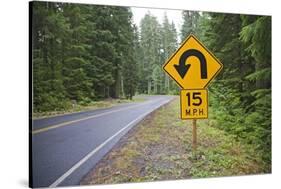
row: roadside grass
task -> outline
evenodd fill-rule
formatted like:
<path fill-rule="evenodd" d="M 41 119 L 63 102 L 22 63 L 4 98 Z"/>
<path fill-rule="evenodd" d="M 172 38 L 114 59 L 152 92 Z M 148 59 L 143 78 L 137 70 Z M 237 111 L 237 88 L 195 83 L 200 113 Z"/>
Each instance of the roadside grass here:
<path fill-rule="evenodd" d="M 109 108 L 115 106 L 119 104 L 124 103 L 141 102 L 146 100 L 145 96 L 141 95 L 137 95 L 139 96 L 134 96 L 132 100 L 124 99 L 112 99 L 112 98 L 104 100 L 98 101 L 93 101 L 86 105 L 75 104 L 70 108 L 66 110 L 60 111 L 56 111 L 38 112 L 33 112 L 32 117 L 33 119 L 37 119 L 62 115 L 70 113 L 80 112 L 85 111 L 98 109 L 103 108 Z"/>
<path fill-rule="evenodd" d="M 129 182 L 137 182 L 161 180 L 165 180 L 227 176 L 235 176 L 239 175 L 271 173 L 270 165 L 266 165 L 257 154 L 252 146 L 244 144 L 238 141 L 232 136 L 212 126 L 215 122 L 212 120 L 198 120 L 198 131 L 198 149 L 193 153 L 191 144 L 192 140 L 192 121 L 184 121 L 179 118 L 179 99 L 177 99 L 159 109 L 150 115 L 137 126 L 127 133 L 118 143 L 83 179 L 80 184 L 82 185 L 99 184 L 107 184 Z"/>

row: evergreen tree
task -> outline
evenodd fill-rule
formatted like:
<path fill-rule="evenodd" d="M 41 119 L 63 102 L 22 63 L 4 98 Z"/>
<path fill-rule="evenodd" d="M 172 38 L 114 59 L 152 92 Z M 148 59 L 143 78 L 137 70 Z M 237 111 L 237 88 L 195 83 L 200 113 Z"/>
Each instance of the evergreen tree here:
<path fill-rule="evenodd" d="M 162 43 L 162 50 L 163 50 L 162 54 L 163 60 L 162 58 L 161 62 L 166 62 L 171 55 L 175 52 L 178 46 L 177 41 L 177 32 L 174 23 L 170 23 L 166 14 L 165 12 L 164 16 L 161 33 L 162 39 L 161 37 Z M 178 88 L 174 82 L 172 82 L 170 77 L 166 74 L 164 76 L 163 82 L 161 82 L 161 93 L 166 94 L 170 93 L 172 90 L 174 94 L 176 90 L 177 91 Z"/>
<path fill-rule="evenodd" d="M 252 72 L 245 77 L 251 84 L 255 82 L 254 89 L 250 90 L 253 100 L 248 107 L 251 111 L 246 117 L 245 122 L 247 125 L 251 125 L 251 128 L 254 134 L 250 139 L 251 143 L 259 143 L 259 149 L 263 151 L 265 150 L 268 153 L 263 153 L 263 157 L 270 162 L 271 156 L 271 17 L 261 16 L 257 16 L 253 17 L 249 16 L 241 16 L 243 23 L 243 27 L 240 33 L 240 38 L 244 43 L 247 49 L 245 49 L 253 59 L 255 65 Z"/>
<path fill-rule="evenodd" d="M 182 12 L 183 24 L 181 30 L 181 39 L 182 41 L 186 39 L 188 36 L 189 35 L 193 33 L 194 34 L 196 34 L 198 31 L 198 22 L 200 15 L 198 11 L 184 11 Z"/>
<path fill-rule="evenodd" d="M 271 18 L 262 16 L 243 16 L 232 14 L 219 14 L 212 13 L 208 14 L 203 14 L 199 24 L 200 30 L 200 35 L 206 45 L 220 60 L 224 65 L 223 71 L 209 87 L 211 101 L 210 103 L 214 110 L 214 117 L 218 122 L 217 126 L 235 135 L 238 139 L 251 144 L 255 144 L 257 153 L 264 158 L 267 162 L 271 162 L 271 81 Z"/>
<path fill-rule="evenodd" d="M 141 21 L 140 27 L 141 31 L 140 32 L 140 40 L 141 52 L 143 59 L 141 63 L 141 76 L 142 80 L 140 85 L 140 89 L 142 93 L 152 94 L 153 88 L 152 81 L 153 83 L 152 74 L 154 65 L 160 65 L 164 63 L 162 62 L 161 61 L 161 37 L 160 32 L 161 28 L 155 16 L 152 16 L 150 12 L 148 12 Z"/>
<path fill-rule="evenodd" d="M 62 61 L 63 66 L 64 84 L 66 91 L 67 97 L 72 100 L 79 101 L 84 101 L 92 97 L 91 91 L 92 83 L 90 79 L 87 75 L 85 70 L 88 63 L 87 57 L 88 58 L 87 32 L 87 21 L 83 14 L 84 5 L 67 4 L 63 8 L 64 17 L 68 18 L 69 24 L 69 32 L 64 34 L 68 36 L 68 40 L 63 42 L 63 48 L 62 53 L 64 58 Z"/>
<path fill-rule="evenodd" d="M 33 67 L 34 73 L 33 75 L 34 89 L 33 93 L 34 97 L 34 107 L 35 111 L 43 111 L 51 109 L 62 109 L 67 108 L 68 104 L 66 103 L 65 96 L 65 89 L 63 83 L 62 74 L 61 69 L 62 71 L 62 54 L 60 53 L 62 48 L 62 42 L 65 38 L 65 33 L 67 33 L 69 26 L 63 16 L 61 5 L 60 3 L 38 2 L 33 2 L 33 22 L 34 24 L 32 30 L 33 40 Z"/>
<path fill-rule="evenodd" d="M 138 75 L 139 71 L 138 69 L 139 51 L 139 38 L 137 28 L 136 26 L 132 24 L 131 19 L 131 12 L 128 12 L 129 17 L 127 17 L 127 22 L 131 23 L 127 25 L 126 30 L 122 32 L 125 40 L 124 41 L 123 45 L 122 62 L 122 79 L 124 94 L 127 99 L 131 99 L 132 101 L 132 98 L 135 94 L 137 86 L 139 79 Z"/>

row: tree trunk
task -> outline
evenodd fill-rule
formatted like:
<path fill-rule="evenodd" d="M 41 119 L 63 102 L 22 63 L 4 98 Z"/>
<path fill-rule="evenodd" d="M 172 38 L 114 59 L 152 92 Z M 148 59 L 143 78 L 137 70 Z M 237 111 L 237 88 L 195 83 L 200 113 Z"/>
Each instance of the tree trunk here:
<path fill-rule="evenodd" d="M 146 93 L 151 94 L 151 81 L 148 81 L 148 92 Z"/>
<path fill-rule="evenodd" d="M 124 81 L 122 75 L 121 76 L 120 83 L 121 81 L 120 85 L 121 83 L 121 90 L 120 93 L 121 91 L 120 96 L 123 97 L 125 96 L 124 89 Z"/>
<path fill-rule="evenodd" d="M 119 98 L 120 92 L 120 83 L 121 83 L 120 79 L 120 75 L 118 70 L 116 70 L 114 76 L 115 74 L 115 82 L 114 82 L 112 86 L 111 84 L 110 91 L 110 96 L 113 98 Z"/>

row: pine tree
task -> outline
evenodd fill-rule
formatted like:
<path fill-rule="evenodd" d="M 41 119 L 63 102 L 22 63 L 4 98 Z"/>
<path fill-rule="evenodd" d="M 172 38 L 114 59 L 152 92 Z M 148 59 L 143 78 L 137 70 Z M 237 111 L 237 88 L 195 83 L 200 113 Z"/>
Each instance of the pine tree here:
<path fill-rule="evenodd" d="M 91 17 L 87 19 L 94 24 L 92 26 L 94 30 L 91 32 L 91 36 L 89 38 L 91 47 L 90 48 L 90 60 L 91 64 L 89 67 L 88 73 L 92 79 L 93 84 L 93 88 L 96 98 L 100 99 L 102 98 L 106 98 L 110 96 L 110 86 L 115 82 L 113 74 L 115 67 L 114 63 L 117 59 L 117 54 L 116 50 L 113 45 L 114 41 L 114 36 L 112 32 L 113 16 L 112 12 L 112 8 L 108 6 L 98 6 L 94 7 L 91 7 Z"/>
<path fill-rule="evenodd" d="M 69 99 L 84 103 L 84 101 L 88 102 L 92 96 L 91 91 L 92 83 L 90 79 L 87 75 L 85 69 L 89 63 L 87 59 L 88 54 L 87 36 L 87 23 L 83 13 L 84 5 L 67 4 L 63 8 L 64 17 L 68 18 L 69 23 L 68 40 L 64 42 L 63 50 L 62 52 L 64 56 L 63 63 L 64 86 L 66 87 L 67 96 Z"/>
<path fill-rule="evenodd" d="M 206 45 L 220 60 L 224 65 L 223 71 L 209 87 L 211 94 L 210 103 L 214 111 L 214 117 L 218 122 L 217 126 L 236 136 L 240 140 L 255 145 L 258 154 L 263 157 L 266 162 L 270 162 L 271 156 L 271 62 L 271 18 L 262 16 L 243 16 L 232 14 L 219 14 L 212 13 L 208 14 L 203 14 L 199 21 L 199 27 L 200 35 Z"/>
<path fill-rule="evenodd" d="M 188 35 L 193 34 L 191 33 L 196 34 L 198 31 L 198 22 L 200 15 L 198 11 L 183 11 L 182 14 L 183 22 L 184 20 L 181 30 L 181 39 L 182 41 L 188 37 Z"/>
<path fill-rule="evenodd" d="M 152 16 L 149 11 L 141 21 L 140 28 L 141 29 L 140 34 L 140 39 L 141 53 L 143 57 L 143 59 L 141 65 L 141 76 L 142 80 L 140 86 L 140 90 L 144 93 L 151 94 L 153 90 L 152 79 L 152 74 L 154 65 L 158 65 L 162 64 L 161 59 L 161 42 L 160 29 L 161 31 L 160 25 L 157 20 L 155 16 Z"/>
<path fill-rule="evenodd" d="M 240 33 L 240 38 L 246 46 L 246 50 L 253 59 L 255 65 L 252 72 L 245 77 L 249 82 L 254 83 L 255 88 L 251 90 L 251 95 L 253 96 L 253 100 L 250 104 L 249 107 L 252 111 L 247 115 L 245 120 L 246 124 L 251 125 L 254 135 L 249 139 L 253 143 L 259 143 L 259 150 L 267 151 L 262 155 L 267 161 L 271 161 L 271 17 L 264 16 L 258 17 L 260 16 L 242 16 L 243 26 L 242 30 Z"/>
<path fill-rule="evenodd" d="M 65 38 L 64 34 L 68 31 L 69 27 L 62 13 L 62 9 L 61 8 L 62 4 L 58 3 L 40 2 L 33 2 L 33 13 L 34 24 L 32 29 L 33 39 L 32 38 L 33 44 L 33 67 L 34 73 L 33 77 L 34 85 L 34 107 L 35 111 L 43 111 L 53 109 L 63 109 L 68 106 L 65 100 L 65 89 L 63 85 L 62 76 L 62 61 L 62 54 L 60 53 L 62 49 L 62 42 Z"/>
<path fill-rule="evenodd" d="M 166 62 L 171 55 L 176 51 L 178 45 L 177 42 L 177 32 L 174 23 L 170 23 L 166 14 L 165 12 L 164 16 L 161 33 L 162 47 L 163 51 L 162 55 L 163 59 L 162 58 L 161 62 Z M 161 84 L 161 93 L 166 94 L 170 93 L 170 91 L 176 91 L 177 89 L 177 87 L 175 83 L 170 81 L 172 80 L 170 78 L 167 74 L 165 74 L 163 82 Z"/>
<path fill-rule="evenodd" d="M 122 64 L 121 75 L 121 80 L 123 84 L 123 88 L 124 94 L 127 99 L 132 99 L 132 98 L 135 94 L 137 86 L 138 80 L 138 61 L 139 40 L 137 28 L 136 26 L 132 24 L 132 15 L 131 11 L 127 9 L 123 14 L 123 24 L 126 23 L 123 27 L 122 33 L 121 31 L 120 34 L 122 40 L 119 44 L 119 50 L 122 50 L 121 57 Z"/>

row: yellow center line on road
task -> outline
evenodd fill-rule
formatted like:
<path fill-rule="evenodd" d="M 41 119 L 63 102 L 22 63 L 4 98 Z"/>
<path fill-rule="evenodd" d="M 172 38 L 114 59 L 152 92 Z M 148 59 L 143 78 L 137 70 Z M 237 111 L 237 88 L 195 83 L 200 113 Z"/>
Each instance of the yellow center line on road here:
<path fill-rule="evenodd" d="M 108 114 L 117 112 L 130 109 L 147 104 L 151 102 L 152 101 L 148 101 L 148 102 L 132 106 L 125 108 L 120 109 L 107 112 L 106 112 L 99 114 L 91 116 L 90 116 L 83 118 L 70 121 L 61 123 L 55 125 L 51 125 L 41 129 L 37 129 L 32 131 L 33 136 L 35 134 L 36 134 L 51 130 L 51 129 L 55 129 L 61 127 L 82 121 L 94 118 L 103 116 Z"/>

